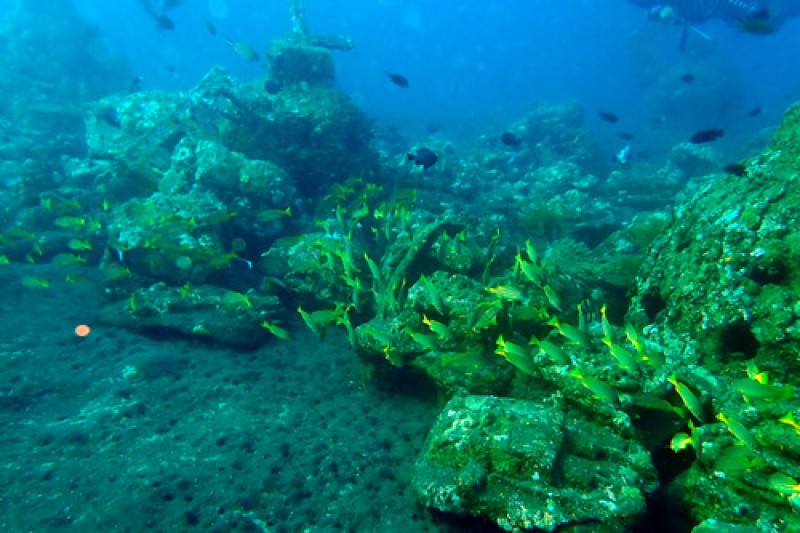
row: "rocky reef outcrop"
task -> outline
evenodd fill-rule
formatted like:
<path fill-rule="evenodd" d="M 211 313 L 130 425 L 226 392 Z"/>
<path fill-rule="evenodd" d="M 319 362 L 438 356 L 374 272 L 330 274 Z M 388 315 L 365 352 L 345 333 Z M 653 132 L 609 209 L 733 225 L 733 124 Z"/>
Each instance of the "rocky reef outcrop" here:
<path fill-rule="evenodd" d="M 717 520 L 748 524 L 772 524 L 784 531 L 798 530 L 800 523 L 791 511 L 800 499 L 795 480 L 800 476 L 800 427 L 795 420 L 800 409 L 796 393 L 800 378 L 800 228 L 800 104 L 791 107 L 773 140 L 761 154 L 748 160 L 741 175 L 723 175 L 709 182 L 676 210 L 674 220 L 655 242 L 641 269 L 628 319 L 643 326 L 648 337 L 667 349 L 673 358 L 666 371 L 684 374 L 696 392 L 696 421 L 687 435 L 693 438 L 695 461 L 668 487 L 695 520 Z"/>
<path fill-rule="evenodd" d="M 480 515 L 490 519 L 506 531 L 556 531 L 573 526 L 598 527 L 594 531 L 622 531 L 630 528 L 645 510 L 645 495 L 656 487 L 656 474 L 647 452 L 642 446 L 615 433 L 612 429 L 563 411 L 555 406 L 528 401 L 488 396 L 463 396 L 454 398 L 446 405 L 430 433 L 416 469 L 415 487 L 421 499 L 428 507 L 461 515 Z"/>

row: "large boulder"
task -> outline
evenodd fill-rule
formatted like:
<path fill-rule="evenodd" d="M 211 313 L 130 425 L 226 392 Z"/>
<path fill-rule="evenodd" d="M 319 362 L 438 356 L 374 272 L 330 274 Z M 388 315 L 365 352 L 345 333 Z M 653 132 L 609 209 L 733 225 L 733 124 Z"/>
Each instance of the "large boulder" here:
<path fill-rule="evenodd" d="M 702 353 L 704 362 L 755 359 L 759 365 L 769 369 L 774 377 L 800 384 L 800 363 L 794 355 L 800 348 L 800 239 L 800 175 L 796 162 L 800 156 L 800 105 L 795 105 L 788 113 L 776 137 L 765 151 L 750 162 L 742 176 L 726 175 L 713 180 L 677 210 L 675 220 L 655 243 L 641 270 L 630 318 L 635 322 L 648 325 L 651 336 L 665 344 L 687 345 Z"/>
<path fill-rule="evenodd" d="M 170 287 L 163 283 L 156 283 L 150 286 L 133 291 L 128 299 L 110 303 L 103 308 L 101 318 L 104 323 L 140 332 L 156 334 L 163 338 L 170 335 L 201 339 L 242 349 L 252 348 L 270 336 L 263 325 L 265 320 L 269 323 L 279 314 L 279 302 L 277 297 L 260 295 L 253 292 L 246 294 L 210 285 L 188 286 L 180 288 Z"/>
<path fill-rule="evenodd" d="M 543 166 L 551 165 L 564 160 L 574 162 L 582 166 L 591 161 L 596 151 L 594 142 L 583 126 L 586 111 L 579 102 L 539 102 L 524 117 L 520 122 L 512 127 L 512 131 L 531 148 L 537 163 Z"/>
<path fill-rule="evenodd" d="M 536 530 L 553 531 L 580 524 L 592 524 L 592 531 L 627 531 L 645 510 L 645 495 L 656 488 L 656 475 L 648 454 L 641 445 L 618 435 L 610 428 L 543 403 L 489 396 L 460 396 L 452 399 L 444 408 L 428 437 L 416 469 L 415 488 L 422 503 L 430 508 L 463 516 L 479 516 L 490 519 L 506 531 Z"/>
<path fill-rule="evenodd" d="M 800 409 L 797 392 L 800 381 L 800 244 L 800 104 L 790 109 L 774 139 L 762 153 L 748 162 L 740 175 L 718 176 L 677 209 L 673 221 L 655 241 L 640 271 L 628 320 L 643 327 L 650 341 L 661 345 L 668 357 L 658 374 L 670 377 L 678 393 L 692 393 L 687 404 L 696 420 L 672 441 L 674 450 L 680 450 L 690 468 L 663 473 L 665 478 L 676 476 L 664 491 L 695 524 L 712 519 L 763 530 L 798 531 L 800 527 L 796 512 L 800 496 L 796 479 L 800 478 L 800 449 L 796 416 Z M 676 381 L 676 375 L 690 385 Z"/>
<path fill-rule="evenodd" d="M 251 160 L 269 161 L 281 167 L 304 192 L 311 194 L 324 190 L 331 184 L 355 174 L 368 175 L 377 172 L 377 156 L 369 145 L 371 134 L 367 118 L 344 95 L 331 86 L 300 84 L 282 87 L 278 92 L 268 92 L 260 85 L 241 85 L 217 67 L 211 71 L 194 89 L 186 93 L 143 92 L 109 97 L 97 103 L 86 116 L 88 142 L 92 158 L 112 160 L 114 173 L 105 188 L 111 188 L 117 197 L 127 191 L 146 192 L 155 188 L 155 184 L 169 166 L 182 140 L 188 138 L 194 143 L 212 141 Z"/>

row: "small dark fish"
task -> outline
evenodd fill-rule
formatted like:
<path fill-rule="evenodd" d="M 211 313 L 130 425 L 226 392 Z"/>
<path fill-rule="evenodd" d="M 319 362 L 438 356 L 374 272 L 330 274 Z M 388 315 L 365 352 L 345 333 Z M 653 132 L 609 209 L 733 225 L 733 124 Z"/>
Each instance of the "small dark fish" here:
<path fill-rule="evenodd" d="M 722 129 L 710 129 L 706 130 L 702 130 L 695 133 L 690 137 L 689 141 L 694 144 L 700 144 L 714 141 L 718 139 L 723 136 L 724 130 Z"/>
<path fill-rule="evenodd" d="M 438 157 L 433 151 L 427 148 L 421 148 L 412 153 L 407 153 L 407 161 L 413 161 L 415 165 L 423 166 L 423 170 L 427 170 L 438 161 Z"/>
<path fill-rule="evenodd" d="M 605 111 L 601 111 L 597 114 L 599 114 L 600 118 L 608 122 L 612 123 L 616 123 L 619 119 L 617 115 L 611 112 Z"/>
<path fill-rule="evenodd" d="M 282 88 L 282 84 L 278 80 L 272 79 L 267 79 L 264 84 L 264 88 L 267 93 L 273 95 L 277 94 Z"/>
<path fill-rule="evenodd" d="M 727 164 L 723 169 L 726 173 L 737 176 L 742 177 L 746 175 L 746 166 L 741 164 Z"/>
<path fill-rule="evenodd" d="M 523 142 L 516 135 L 510 132 L 506 132 L 501 135 L 500 139 L 503 144 L 507 146 L 514 147 L 518 146 Z"/>
<path fill-rule="evenodd" d="M 409 88 L 409 83 L 406 77 L 402 75 L 397 73 L 393 73 L 389 72 L 387 74 L 390 81 L 396 85 L 403 88 Z"/>
<path fill-rule="evenodd" d="M 441 128 L 441 124 L 436 122 L 432 122 L 427 124 L 425 128 L 428 133 L 432 134 L 438 132 Z"/>
<path fill-rule="evenodd" d="M 175 29 L 175 25 L 173 21 L 165 15 L 161 14 L 151 14 L 156 23 L 157 29 L 162 30 L 170 31 Z"/>
<path fill-rule="evenodd" d="M 206 29 L 209 33 L 211 35 L 216 35 L 217 33 L 216 27 L 214 25 L 210 20 L 206 18 L 205 21 L 204 19 Z"/>
<path fill-rule="evenodd" d="M 691 83 L 695 80 L 695 76 L 694 75 L 690 73 L 686 73 L 680 77 L 681 81 L 687 84 Z"/>
<path fill-rule="evenodd" d="M 751 117 L 755 117 L 761 114 L 762 112 L 762 108 L 760 107 L 756 107 L 752 109 L 746 114 Z"/>
<path fill-rule="evenodd" d="M 129 85 L 129 92 L 133 93 L 141 91 L 142 87 L 142 78 L 139 76 L 135 76 L 131 81 Z"/>
<path fill-rule="evenodd" d="M 170 64 L 165 64 L 165 71 L 168 73 L 173 74 L 176 72 L 176 68 L 174 65 Z"/>
<path fill-rule="evenodd" d="M 635 139 L 635 135 L 631 133 L 627 132 L 619 132 L 618 134 L 617 132 L 617 137 L 624 140 L 631 140 Z"/>
<path fill-rule="evenodd" d="M 111 126 L 117 128 L 121 128 L 121 121 L 120 117 L 118 113 L 114 107 L 109 105 L 104 107 L 97 113 L 97 117 L 105 122 Z"/>

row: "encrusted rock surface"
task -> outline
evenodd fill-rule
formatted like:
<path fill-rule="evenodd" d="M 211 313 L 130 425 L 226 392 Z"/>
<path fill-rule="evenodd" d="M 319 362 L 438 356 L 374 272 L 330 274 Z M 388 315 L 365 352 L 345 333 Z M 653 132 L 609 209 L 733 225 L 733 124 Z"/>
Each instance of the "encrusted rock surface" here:
<path fill-rule="evenodd" d="M 800 128 L 800 106 L 796 105 L 788 112 L 781 128 L 768 148 L 759 156 L 750 161 L 743 176 L 725 175 L 713 180 L 677 210 L 674 222 L 656 242 L 642 268 L 630 316 L 638 323 L 647 324 L 652 337 L 667 345 L 672 343 L 693 345 L 704 358 L 714 358 L 724 363 L 729 359 L 755 359 L 761 367 L 768 368 L 773 376 L 796 383 L 800 365 L 795 354 L 800 347 L 800 185 L 800 144 L 797 133 Z"/>
<path fill-rule="evenodd" d="M 417 467 L 415 486 L 421 501 L 430 508 L 461 515 L 483 515 L 507 531 L 535 530 L 554 531 L 570 526 L 593 524 L 597 531 L 624 531 L 645 511 L 645 494 L 655 489 L 656 475 L 648 453 L 637 443 L 619 436 L 613 430 L 550 405 L 528 401 L 487 396 L 459 396 L 449 402 L 432 428 Z"/>

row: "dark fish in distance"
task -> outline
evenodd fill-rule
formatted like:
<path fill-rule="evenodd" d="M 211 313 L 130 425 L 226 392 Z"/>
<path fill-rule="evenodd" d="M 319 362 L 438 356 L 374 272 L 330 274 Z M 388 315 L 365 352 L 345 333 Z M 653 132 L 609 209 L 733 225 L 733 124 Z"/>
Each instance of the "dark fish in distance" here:
<path fill-rule="evenodd" d="M 427 148 L 421 148 L 412 153 L 407 153 L 407 161 L 413 161 L 417 165 L 422 166 L 423 170 L 427 170 L 438 161 L 437 155 L 431 150 Z"/>
<path fill-rule="evenodd" d="M 700 144 L 714 141 L 723 136 L 724 130 L 722 129 L 709 129 L 707 130 L 702 130 L 695 133 L 690 137 L 689 141 L 694 144 Z"/>
<path fill-rule="evenodd" d="M 174 22 L 164 14 L 164 10 L 174 7 L 171 2 L 165 2 L 158 6 L 151 0 L 139 0 L 146 13 L 156 22 L 157 29 L 162 30 L 173 30 L 175 26 Z"/>
<path fill-rule="evenodd" d="M 205 25 L 206 29 L 210 35 L 216 35 L 217 33 L 216 27 L 214 25 L 207 17 L 204 22 L 205 22 Z"/>
<path fill-rule="evenodd" d="M 441 128 L 441 124 L 437 122 L 432 122 L 427 124 L 425 128 L 428 133 L 432 134 L 438 132 Z"/>
<path fill-rule="evenodd" d="M 597 114 L 599 114 L 600 118 L 608 122 L 612 123 L 616 123 L 619 119 L 617 115 L 611 112 L 605 111 L 601 111 Z"/>
<path fill-rule="evenodd" d="M 264 82 L 264 88 L 267 93 L 271 95 L 274 95 L 280 92 L 282 88 L 282 84 L 280 81 L 273 79 L 269 79 Z"/>
<path fill-rule="evenodd" d="M 397 73 L 393 73 L 389 72 L 387 74 L 390 81 L 396 85 L 403 88 L 409 88 L 409 83 L 406 77 L 402 75 Z"/>
<path fill-rule="evenodd" d="M 156 21 L 157 29 L 161 30 L 165 30 L 169 31 L 175 29 L 175 24 L 171 19 L 166 16 L 162 14 L 163 15 L 153 15 L 154 20 Z"/>
<path fill-rule="evenodd" d="M 617 137 L 624 140 L 631 140 L 635 139 L 635 135 L 631 133 L 627 132 L 619 132 L 618 134 L 617 132 Z"/>
<path fill-rule="evenodd" d="M 159 30 L 173 30 L 175 26 L 174 22 L 165 15 L 166 12 L 178 6 L 183 0 L 137 0 L 142 6 L 145 11 L 156 23 Z"/>
<path fill-rule="evenodd" d="M 680 79 L 685 83 L 688 84 L 692 83 L 695 79 L 694 75 L 690 73 L 689 73 L 682 75 Z"/>
<path fill-rule="evenodd" d="M 723 169 L 726 173 L 737 176 L 742 177 L 746 175 L 746 166 L 741 164 L 727 164 Z"/>
<path fill-rule="evenodd" d="M 518 146 L 523 142 L 516 135 L 510 132 L 506 132 L 501 135 L 500 139 L 503 144 L 507 146 L 514 147 Z"/>
<path fill-rule="evenodd" d="M 756 107 L 747 112 L 748 116 L 753 117 L 760 115 L 762 111 L 762 107 Z"/>
<path fill-rule="evenodd" d="M 129 92 L 133 93 L 138 92 L 142 90 L 142 78 L 139 76 L 135 76 L 131 81 L 129 85 Z"/>
<path fill-rule="evenodd" d="M 108 105 L 103 108 L 97 113 L 97 117 L 105 122 L 111 126 L 117 128 L 121 128 L 121 120 L 119 114 L 113 106 Z"/>

